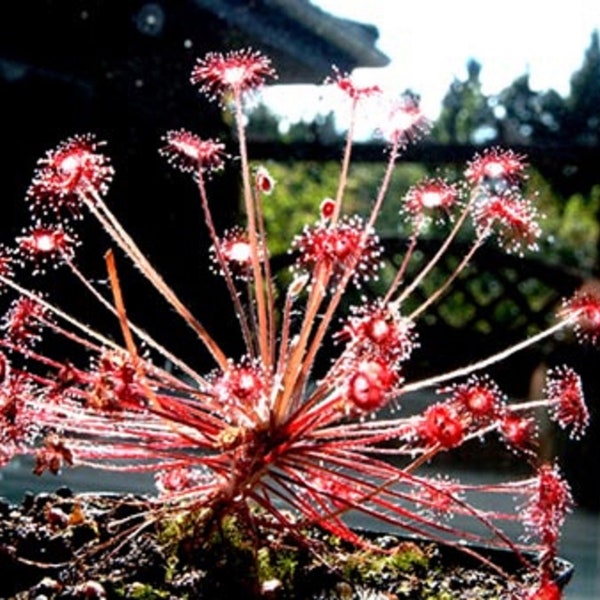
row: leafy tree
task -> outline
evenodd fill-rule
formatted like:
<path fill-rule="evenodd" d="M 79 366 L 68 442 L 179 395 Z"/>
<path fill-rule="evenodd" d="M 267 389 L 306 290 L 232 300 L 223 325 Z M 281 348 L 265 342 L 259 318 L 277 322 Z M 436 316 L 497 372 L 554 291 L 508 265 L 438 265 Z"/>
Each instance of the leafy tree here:
<path fill-rule="evenodd" d="M 248 113 L 247 136 L 254 141 L 276 141 L 286 143 L 300 142 L 328 144 L 341 140 L 342 135 L 336 130 L 335 114 L 331 111 L 325 115 L 318 114 L 313 121 L 302 120 L 292 123 L 286 131 L 282 132 L 280 126 L 280 119 L 265 103 L 260 103 Z"/>
<path fill-rule="evenodd" d="M 499 134 L 499 141 L 506 145 L 535 143 L 542 144 L 556 144 L 561 142 L 563 137 L 563 130 L 567 109 L 565 100 L 555 91 L 536 92 L 530 88 L 529 74 L 523 74 L 491 101 L 495 108 L 495 115 L 497 119 L 496 128 Z"/>
<path fill-rule="evenodd" d="M 544 218 L 543 226 L 544 234 L 541 242 L 540 255 L 550 262 L 552 262 L 592 271 L 597 268 L 599 255 L 598 251 L 600 240 L 600 224 L 597 216 L 600 212 L 600 185 L 594 186 L 588 194 L 576 193 L 564 196 L 557 192 L 554 185 L 537 169 L 531 167 L 526 192 L 527 196 L 536 193 L 536 204 Z"/>
<path fill-rule="evenodd" d="M 288 130 L 283 136 L 283 141 L 288 143 L 295 142 L 330 144 L 340 140 L 343 136 L 336 130 L 335 118 L 334 113 L 331 111 L 325 115 L 317 115 L 313 121 L 309 122 L 303 120 L 293 123 Z"/>
<path fill-rule="evenodd" d="M 465 144 L 482 142 L 496 137 L 494 113 L 488 99 L 482 92 L 480 78 L 481 64 L 474 60 L 470 60 L 467 65 L 467 78 L 464 82 L 455 78 L 443 100 L 441 113 L 433 129 L 432 134 L 433 139 L 443 143 L 460 143 Z"/>
<path fill-rule="evenodd" d="M 566 121 L 566 129 L 573 141 L 585 145 L 597 145 L 600 141 L 600 46 L 599 31 L 594 31 L 581 68 L 572 75 L 570 94 L 567 100 L 568 114 Z"/>
<path fill-rule="evenodd" d="M 522 75 L 497 95 L 488 97 L 482 91 L 479 77 L 482 67 L 473 61 L 469 61 L 467 80 L 453 82 L 444 99 L 442 111 L 433 131 L 434 139 L 443 143 L 494 143 L 505 146 L 524 145 L 535 145 L 539 147 L 582 148 L 597 146 L 600 142 L 600 33 L 594 31 L 580 68 L 572 75 L 569 95 L 565 98 L 553 90 L 538 91 L 531 88 L 529 74 Z M 543 248 L 544 256 L 550 260 L 556 260 L 593 269 L 598 263 L 600 235 L 598 222 L 600 211 L 596 160 L 585 160 L 581 158 L 571 164 L 545 162 L 536 166 L 531 187 L 544 190 L 537 199 L 542 211 L 548 215 L 545 227 L 552 241 Z"/>
<path fill-rule="evenodd" d="M 263 140 L 271 140 L 278 139 L 279 135 L 279 119 L 271 110 L 268 106 L 263 103 L 259 103 L 251 112 L 248 118 L 247 129 L 246 131 L 248 138 L 256 141 Z"/>

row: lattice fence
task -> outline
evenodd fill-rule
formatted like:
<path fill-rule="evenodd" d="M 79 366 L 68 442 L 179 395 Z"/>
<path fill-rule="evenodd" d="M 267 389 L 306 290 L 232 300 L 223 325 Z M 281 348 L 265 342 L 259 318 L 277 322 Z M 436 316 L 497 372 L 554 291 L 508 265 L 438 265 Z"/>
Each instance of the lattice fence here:
<path fill-rule="evenodd" d="M 585 281 L 586 274 L 573 269 L 569 269 L 534 258 L 522 258 L 484 247 L 479 249 L 469 266 L 452 284 L 441 300 L 431 306 L 425 319 L 428 325 L 438 325 L 486 334 L 502 330 L 503 334 L 509 331 L 514 335 L 529 335 L 545 327 L 552 318 L 562 297 L 569 295 Z M 449 277 L 468 248 L 466 244 L 457 243 L 444 257 L 414 294 L 410 304 L 416 306 L 422 302 Z M 388 238 L 385 242 L 385 260 L 389 267 L 399 265 L 407 247 L 406 241 Z M 415 255 L 409 273 L 419 271 L 428 261 L 440 243 L 435 241 L 425 241 Z"/>
<path fill-rule="evenodd" d="M 587 273 L 552 264 L 535 257 L 520 258 L 485 246 L 480 248 L 466 270 L 456 278 L 443 296 L 429 307 L 418 323 L 418 329 L 422 342 L 418 357 L 424 371 L 434 373 L 463 364 L 499 350 L 547 327 L 554 319 L 562 298 L 569 296 L 585 282 Z M 407 314 L 428 298 L 450 275 L 468 249 L 467 244 L 456 243 L 407 302 L 402 312 Z M 384 239 L 386 265 L 379 285 L 385 285 L 386 273 L 389 278 L 402 260 L 407 247 L 406 239 Z M 526 374 L 553 348 L 554 340 L 549 340 L 525 357 L 519 357 L 510 367 L 516 376 L 526 380 Z M 424 240 L 415 256 L 407 277 L 421 269 L 435 253 L 441 242 L 433 240 Z"/>

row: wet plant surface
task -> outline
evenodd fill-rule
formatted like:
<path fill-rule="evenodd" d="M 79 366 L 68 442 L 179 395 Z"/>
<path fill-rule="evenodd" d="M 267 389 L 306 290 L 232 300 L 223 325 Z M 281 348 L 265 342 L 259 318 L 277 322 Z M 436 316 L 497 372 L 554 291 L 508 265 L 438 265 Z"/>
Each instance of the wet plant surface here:
<path fill-rule="evenodd" d="M 255 515 L 249 522 L 233 515 L 221 519 L 219 527 L 207 530 L 203 513 L 157 517 L 156 505 L 142 496 L 111 494 L 74 494 L 66 487 L 52 493 L 26 494 L 18 507 L 5 501 L 0 504 L 0 571 L 4 574 L 0 583 L 0 598 L 166 598 L 251 598 L 284 599 L 422 598 L 445 600 L 453 598 L 515 598 L 525 583 L 515 569 L 511 577 L 502 576 L 457 553 L 431 543 L 404 539 L 388 534 L 370 534 L 362 547 L 353 546 L 330 534 L 311 528 L 310 547 L 290 531 L 275 531 L 265 514 Z M 517 563 L 501 565 L 511 570 Z M 204 535 L 198 536 L 198 529 L 203 527 Z"/>

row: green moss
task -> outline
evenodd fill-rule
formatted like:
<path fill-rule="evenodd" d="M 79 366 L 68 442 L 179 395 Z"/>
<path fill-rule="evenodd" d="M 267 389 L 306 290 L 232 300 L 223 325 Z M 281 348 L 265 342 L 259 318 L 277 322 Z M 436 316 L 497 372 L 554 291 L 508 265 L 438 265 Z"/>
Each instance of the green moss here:
<path fill-rule="evenodd" d="M 214 529 L 211 543 L 220 544 L 225 544 L 233 549 L 244 553 L 249 552 L 253 552 L 255 546 L 254 541 L 255 535 L 250 531 L 250 527 L 242 520 L 235 515 L 226 515 L 220 522 L 219 527 Z"/>
<path fill-rule="evenodd" d="M 291 588 L 299 565 L 299 552 L 297 549 L 293 550 L 276 549 L 275 551 L 271 548 L 264 546 L 259 549 L 257 555 L 257 567 L 259 579 L 261 583 L 271 580 L 277 580 L 281 582 L 286 589 Z"/>
<path fill-rule="evenodd" d="M 462 575 L 453 564 L 443 568 L 439 548 L 433 544 L 423 544 L 391 538 L 383 543 L 381 549 L 353 546 L 338 537 L 317 529 L 309 529 L 304 533 L 315 542 L 311 548 L 299 546 L 294 536 L 282 530 L 278 534 L 262 529 L 262 514 L 252 516 L 245 513 L 223 515 L 219 520 L 207 513 L 179 515 L 161 525 L 161 542 L 168 545 L 165 587 L 139 586 L 132 590 L 130 585 L 122 597 L 157 600 L 167 597 L 162 589 L 181 589 L 182 573 L 195 577 L 200 589 L 210 597 L 230 597 L 263 598 L 267 583 L 276 583 L 276 596 L 287 600 L 309 598 L 328 590 L 335 594 L 340 586 L 346 586 L 352 593 L 363 590 L 388 591 L 400 598 L 418 598 L 422 600 L 453 600 L 456 596 L 454 587 Z M 488 584 L 490 577 L 486 574 L 486 586 L 478 597 L 490 599 L 500 598 Z M 381 540 L 372 538 L 371 543 L 377 546 Z"/>
<path fill-rule="evenodd" d="M 349 579 L 357 579 L 368 581 L 375 579 L 386 573 L 393 574 L 403 573 L 407 574 L 420 573 L 427 569 L 429 564 L 429 558 L 417 545 L 407 542 L 388 553 L 367 550 L 354 552 L 346 556 L 343 562 L 343 572 L 345 577 Z"/>
<path fill-rule="evenodd" d="M 201 533 L 207 528 L 207 524 L 213 519 L 213 513 L 209 508 L 197 511 L 181 512 L 170 518 L 162 520 L 157 533 L 158 541 L 161 545 L 168 553 L 172 551 L 177 550 L 182 541 L 201 537 Z"/>
<path fill-rule="evenodd" d="M 443 592 L 436 593 L 433 595 L 429 595 L 425 596 L 423 600 L 456 600 L 456 597 L 452 593 L 443 591 Z"/>
<path fill-rule="evenodd" d="M 139 582 L 135 582 L 112 590 L 117 598 L 140 600 L 163 600 L 171 597 L 170 593 L 167 591 L 159 589 L 150 584 L 147 584 Z M 182 596 L 181 600 L 185 600 L 186 596 Z"/>
<path fill-rule="evenodd" d="M 169 598 L 170 594 L 165 591 L 157 589 L 149 584 L 144 584 L 137 582 L 128 586 L 127 593 L 127 597 L 137 600 L 159 600 Z"/>

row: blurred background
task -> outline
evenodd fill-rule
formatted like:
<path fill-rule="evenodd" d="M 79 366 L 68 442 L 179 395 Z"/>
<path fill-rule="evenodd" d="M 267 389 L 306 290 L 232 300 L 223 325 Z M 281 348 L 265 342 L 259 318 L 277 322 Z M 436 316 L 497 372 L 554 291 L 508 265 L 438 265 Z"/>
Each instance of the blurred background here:
<path fill-rule="evenodd" d="M 395 173 L 389 202 L 379 222 L 389 266 L 399 263 L 408 236 L 397 216 L 399 202 L 409 186 L 429 175 L 460 176 L 465 162 L 488 146 L 508 147 L 527 156 L 531 171 L 527 186 L 545 216 L 541 250 L 522 259 L 485 246 L 471 267 L 420 327 L 421 347 L 412 367 L 414 377 L 458 366 L 540 330 L 550 322 L 561 299 L 584 285 L 595 285 L 600 277 L 600 14 L 596 2 L 583 0 L 540 4 L 508 0 L 489 9 L 474 1 L 400 3 L 387 1 L 308 0 L 120 0 L 20 0 L 0 21 L 0 64 L 3 201 L 0 242 L 9 245 L 29 219 L 23 198 L 38 158 L 68 136 L 89 131 L 106 141 L 117 172 L 108 203 L 169 283 L 231 354 L 238 350 L 240 342 L 225 290 L 210 273 L 205 258 L 208 247 L 194 185 L 165 166 L 157 151 L 164 131 L 181 127 L 234 142 L 229 117 L 215 105 L 204 102 L 188 82 L 194 60 L 206 53 L 250 46 L 271 56 L 280 79 L 249 106 L 250 155 L 268 167 L 278 184 L 265 210 L 272 248 L 285 279 L 286 250 L 294 234 L 311 221 L 322 198 L 334 194 L 339 168 L 338 158 L 346 127 L 346 107 L 334 93 L 318 87 L 336 66 L 362 83 L 416 96 L 433 125 L 430 135 L 406 150 Z M 586 438 L 573 442 L 549 425 L 541 434 L 540 454 L 557 457 L 573 487 L 578 507 L 566 533 L 563 554 L 578 565 L 566 598 L 597 598 L 599 485 L 594 466 L 598 454 L 599 352 L 565 337 L 521 354 L 491 373 L 508 395 L 523 398 L 533 393 L 545 368 L 567 362 L 581 374 L 593 421 Z M 188 331 L 134 278 L 127 278 L 127 264 L 119 267 L 130 314 L 198 369 L 209 363 Z M 365 119 L 359 128 L 347 204 L 350 210 L 366 212 L 377 189 L 385 157 L 371 120 Z M 64 482 L 78 489 L 99 488 L 127 489 L 133 482 L 77 472 L 59 480 L 29 477 L 29 465 L 18 459 L 0 473 L 0 494 L 17 501 L 27 489 L 54 488 Z M 39 285 L 75 314 L 104 328 L 115 327 L 83 302 L 60 271 L 49 273 Z M 235 177 L 214 177 L 210 184 L 218 230 L 233 224 L 240 217 L 239 188 Z M 78 262 L 93 279 L 106 277 L 102 255 L 109 244 L 84 222 Z M 478 477 L 501 458 L 492 451 L 456 457 L 451 466 Z M 435 250 L 440 231 L 431 230 L 424 241 L 419 260 Z M 454 256 L 450 254 L 435 277 L 450 273 L 464 245 L 460 239 Z M 152 481 L 140 479 L 139 490 L 150 490 Z M 504 468 L 519 468 L 509 458 Z"/>

